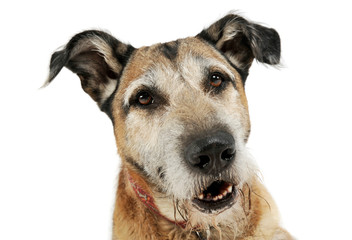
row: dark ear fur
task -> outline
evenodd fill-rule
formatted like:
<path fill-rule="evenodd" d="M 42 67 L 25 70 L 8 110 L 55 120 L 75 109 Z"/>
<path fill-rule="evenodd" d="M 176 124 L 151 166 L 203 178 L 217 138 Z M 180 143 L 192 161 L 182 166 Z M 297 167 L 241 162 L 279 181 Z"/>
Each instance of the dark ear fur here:
<path fill-rule="evenodd" d="M 134 49 L 131 45 L 127 45 L 122 43 L 112 36 L 105 32 L 92 30 L 79 33 L 72 38 L 63 49 L 54 53 L 51 58 L 50 65 L 50 73 L 46 84 L 49 84 L 57 75 L 63 67 L 66 67 L 79 76 L 83 90 L 91 96 L 91 98 L 97 102 L 102 111 L 104 111 L 111 117 L 109 105 L 113 94 L 117 88 L 122 71 Z"/>
<path fill-rule="evenodd" d="M 208 28 L 199 33 L 197 37 L 201 38 L 212 44 L 228 58 L 232 64 L 241 70 L 245 81 L 246 76 L 254 58 L 255 58 L 260 62 L 272 65 L 278 64 L 280 61 L 280 53 L 281 49 L 280 44 L 280 38 L 277 32 L 273 29 L 269 28 L 250 22 L 243 18 L 237 15 L 230 14 L 226 16 L 214 23 Z"/>

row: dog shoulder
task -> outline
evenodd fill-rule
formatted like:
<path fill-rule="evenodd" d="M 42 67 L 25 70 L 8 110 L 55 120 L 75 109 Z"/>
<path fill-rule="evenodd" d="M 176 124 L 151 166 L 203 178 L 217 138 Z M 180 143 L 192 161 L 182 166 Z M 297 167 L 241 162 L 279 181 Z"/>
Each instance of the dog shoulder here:
<path fill-rule="evenodd" d="M 259 213 L 257 225 L 254 232 L 253 236 L 260 236 L 264 239 L 277 240 L 292 240 L 294 239 L 287 231 L 280 227 L 280 217 L 278 209 L 276 204 L 272 197 L 264 185 L 259 179 L 255 178 L 252 183 L 251 189 L 252 193 L 253 210 L 252 214 L 256 215 Z"/>

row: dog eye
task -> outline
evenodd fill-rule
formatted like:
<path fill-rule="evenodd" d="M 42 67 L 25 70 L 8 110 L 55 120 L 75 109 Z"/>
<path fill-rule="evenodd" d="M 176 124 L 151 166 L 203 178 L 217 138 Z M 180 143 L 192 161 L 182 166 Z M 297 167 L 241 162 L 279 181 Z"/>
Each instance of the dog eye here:
<path fill-rule="evenodd" d="M 214 87 L 220 87 L 222 84 L 224 80 L 223 76 L 219 73 L 212 73 L 210 76 L 210 85 L 212 85 Z"/>
<path fill-rule="evenodd" d="M 150 95 L 151 94 L 145 91 L 142 91 L 137 94 L 137 100 L 139 104 L 144 106 L 152 104 L 154 101 L 153 97 Z"/>

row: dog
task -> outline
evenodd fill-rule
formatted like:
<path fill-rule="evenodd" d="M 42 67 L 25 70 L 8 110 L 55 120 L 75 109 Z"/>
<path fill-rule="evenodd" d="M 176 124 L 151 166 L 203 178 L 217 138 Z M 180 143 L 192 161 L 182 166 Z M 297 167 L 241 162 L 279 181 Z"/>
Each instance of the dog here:
<path fill-rule="evenodd" d="M 85 31 L 76 35 L 60 50 L 53 53 L 50 63 L 50 72 L 46 85 L 50 83 L 65 66 L 78 76 L 83 89 L 109 117 L 113 124 L 118 152 L 122 162 L 119 176 L 115 208 L 113 216 L 113 240 L 122 239 L 137 240 L 198 239 L 276 239 L 292 239 L 291 235 L 280 226 L 278 212 L 274 202 L 258 177 L 258 170 L 246 147 L 251 128 L 245 89 L 245 83 L 253 60 L 269 65 L 276 65 L 280 63 L 280 38 L 276 30 L 257 24 L 235 14 L 229 14 L 214 23 L 195 36 L 136 49 L 132 45 L 123 43 L 108 33 L 96 30 Z"/>

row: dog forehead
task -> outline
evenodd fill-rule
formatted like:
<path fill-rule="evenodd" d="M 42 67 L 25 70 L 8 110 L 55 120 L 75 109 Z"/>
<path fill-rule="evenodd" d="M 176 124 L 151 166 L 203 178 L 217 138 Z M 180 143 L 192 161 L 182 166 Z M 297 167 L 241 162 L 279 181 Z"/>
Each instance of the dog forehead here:
<path fill-rule="evenodd" d="M 152 85 L 156 85 L 166 90 L 173 89 L 179 85 L 182 81 L 186 81 L 192 85 L 196 85 L 197 81 L 200 81 L 205 69 L 210 66 L 219 66 L 223 69 L 228 69 L 228 72 L 231 76 L 232 66 L 226 61 L 225 57 L 216 50 L 212 46 L 197 38 L 191 37 L 170 42 L 144 47 L 137 49 L 127 65 L 121 78 L 120 88 L 124 92 L 133 85 L 142 85 L 148 82 Z"/>

